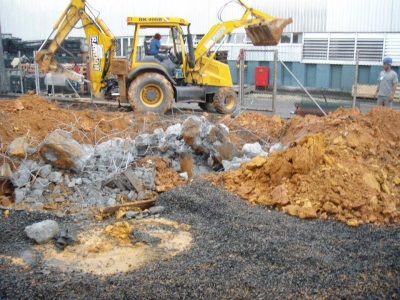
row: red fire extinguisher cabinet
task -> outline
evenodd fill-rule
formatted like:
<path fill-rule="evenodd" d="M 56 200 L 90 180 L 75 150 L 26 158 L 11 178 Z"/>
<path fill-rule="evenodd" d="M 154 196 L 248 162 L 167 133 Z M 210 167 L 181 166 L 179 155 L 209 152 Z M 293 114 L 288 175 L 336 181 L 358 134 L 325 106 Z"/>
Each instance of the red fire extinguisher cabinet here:
<path fill-rule="evenodd" d="M 255 85 L 256 89 L 262 89 L 267 90 L 269 81 L 269 67 L 263 66 L 257 66 L 255 69 Z"/>

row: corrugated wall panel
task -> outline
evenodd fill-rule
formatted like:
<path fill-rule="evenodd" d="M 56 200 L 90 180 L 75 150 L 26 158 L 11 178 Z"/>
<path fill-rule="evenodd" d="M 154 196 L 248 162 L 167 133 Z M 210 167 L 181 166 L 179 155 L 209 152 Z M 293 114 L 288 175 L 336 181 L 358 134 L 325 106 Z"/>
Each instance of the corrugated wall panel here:
<path fill-rule="evenodd" d="M 327 21 L 326 30 L 329 32 L 392 32 L 400 30 L 400 23 L 398 15 L 400 11 L 400 0 L 365 0 L 361 1 L 353 0 L 337 0 L 335 1 L 329 1 L 327 8 L 328 13 L 326 23 Z"/>
<path fill-rule="evenodd" d="M 286 18 L 291 17 L 293 18 L 293 23 L 287 26 L 285 31 L 290 32 L 318 32 L 325 31 L 326 15 L 326 0 L 313 0 L 315 1 L 299 0 L 295 1 L 291 0 L 283 0 L 279 1 L 257 1 L 258 4 L 261 10 L 269 13 L 273 15 Z"/>
<path fill-rule="evenodd" d="M 400 32 L 400 23 L 398 13 L 400 9 L 400 0 L 338 0 L 334 1 L 324 0 L 283 0 L 277 1 L 249 0 L 254 8 L 275 16 L 284 17 L 292 17 L 294 22 L 286 28 L 285 32 Z M 144 1 L 132 0 L 88 0 L 100 13 L 101 17 L 116 36 L 127 36 L 132 35 L 133 28 L 126 25 L 125 20 L 128 15 L 167 16 L 176 16 L 185 18 L 192 23 L 192 33 L 206 33 L 212 25 L 219 22 L 217 15 L 220 8 L 230 0 L 195 0 L 191 1 L 185 0 L 148 0 Z M 69 4 L 70 0 L 41 0 L 39 5 L 31 0 L 0 0 L 0 17 L 3 33 L 10 33 L 25 40 L 42 39 L 46 37 L 64 9 Z M 223 20 L 239 18 L 243 12 L 242 8 L 234 2 L 227 6 L 222 15 Z M 70 36 L 83 36 L 83 32 L 73 31 Z"/>

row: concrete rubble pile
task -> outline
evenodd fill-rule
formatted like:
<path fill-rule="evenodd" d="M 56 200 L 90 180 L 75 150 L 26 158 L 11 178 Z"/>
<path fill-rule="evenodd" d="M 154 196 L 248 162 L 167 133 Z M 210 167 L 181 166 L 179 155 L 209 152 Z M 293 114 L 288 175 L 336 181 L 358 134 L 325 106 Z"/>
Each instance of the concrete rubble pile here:
<path fill-rule="evenodd" d="M 226 136 L 230 129 L 222 124 L 218 126 L 211 125 L 204 117 L 190 116 L 181 124 L 172 125 L 165 130 L 158 128 L 151 134 L 142 134 L 133 139 L 114 138 L 96 145 L 82 144 L 72 138 L 71 133 L 58 129 L 52 132 L 42 141 L 37 149 L 31 149 L 25 137 L 16 138 L 8 147 L 8 153 L 17 168 L 13 173 L 8 162 L 0 167 L 1 175 L 10 180 L 14 186 L 15 204 L 34 209 L 46 209 L 51 210 L 63 207 L 64 211 L 75 212 L 90 208 L 104 208 L 136 201 L 155 200 L 158 193 L 186 183 L 190 179 L 199 175 L 217 170 L 233 170 L 238 168 L 241 163 L 249 161 L 260 153 L 265 158 L 268 153 L 264 152 L 260 144 L 245 144 L 241 151 L 235 147 Z M 167 185 L 157 179 L 157 163 L 159 159 L 179 175 L 178 183 Z M 36 152 L 39 154 L 40 160 L 26 159 Z M 284 150 L 283 146 L 278 144 L 270 150 Z M 145 157 L 145 165 L 137 162 Z"/>

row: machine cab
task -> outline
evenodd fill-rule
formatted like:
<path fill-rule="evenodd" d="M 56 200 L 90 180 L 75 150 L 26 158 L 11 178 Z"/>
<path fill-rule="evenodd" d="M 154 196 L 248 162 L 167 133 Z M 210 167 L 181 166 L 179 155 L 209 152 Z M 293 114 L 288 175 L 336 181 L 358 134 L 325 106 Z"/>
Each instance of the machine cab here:
<path fill-rule="evenodd" d="M 186 41 L 182 26 L 188 26 L 189 22 L 181 18 L 173 17 L 139 17 L 133 16 L 127 18 L 127 25 L 134 25 L 134 34 L 133 38 L 132 51 L 128 60 L 130 72 L 140 69 L 159 68 L 160 64 L 170 76 L 177 82 L 183 81 L 186 73 L 187 57 L 187 50 L 184 45 Z M 157 55 L 150 53 L 150 44 L 156 33 L 161 34 L 161 46 Z"/>

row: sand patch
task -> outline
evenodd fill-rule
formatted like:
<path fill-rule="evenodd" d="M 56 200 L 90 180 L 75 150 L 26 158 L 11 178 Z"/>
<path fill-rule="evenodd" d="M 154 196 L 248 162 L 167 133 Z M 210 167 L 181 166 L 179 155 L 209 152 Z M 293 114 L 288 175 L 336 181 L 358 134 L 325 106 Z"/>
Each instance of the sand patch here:
<path fill-rule="evenodd" d="M 78 236 L 79 242 L 73 246 L 69 246 L 60 252 L 53 244 L 39 245 L 34 246 L 35 251 L 41 252 L 44 256 L 44 264 L 50 267 L 55 267 L 65 271 L 82 271 L 99 275 L 109 275 L 121 272 L 132 271 L 153 260 L 160 260 L 174 256 L 186 250 L 190 249 L 192 241 L 192 237 L 191 233 L 187 231 L 190 226 L 165 219 L 158 219 L 150 220 L 146 220 L 125 222 L 117 222 L 104 228 L 97 226 L 86 231 Z M 130 234 L 131 230 L 139 230 L 160 241 L 155 243 L 135 242 L 135 238 Z"/>

